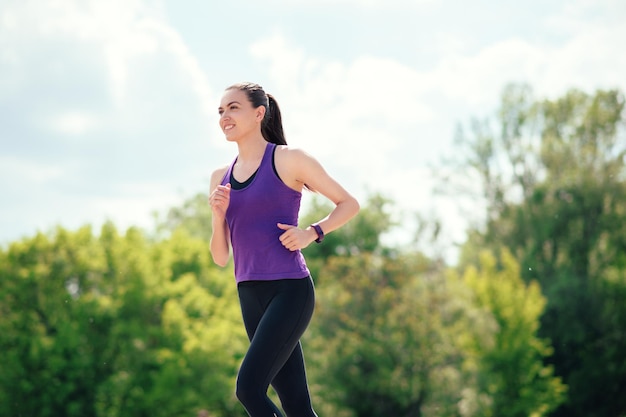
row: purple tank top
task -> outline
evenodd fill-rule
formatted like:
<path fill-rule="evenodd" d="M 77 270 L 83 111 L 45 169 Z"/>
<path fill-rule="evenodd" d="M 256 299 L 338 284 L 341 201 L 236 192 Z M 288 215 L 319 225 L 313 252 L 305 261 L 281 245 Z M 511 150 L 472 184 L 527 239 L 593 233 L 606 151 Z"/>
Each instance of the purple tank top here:
<path fill-rule="evenodd" d="M 277 227 L 277 223 L 297 225 L 301 194 L 287 186 L 276 174 L 273 167 L 273 159 L 275 144 L 268 143 L 256 174 L 249 184 L 242 189 L 231 189 L 229 206 L 226 213 L 226 220 L 229 226 L 233 250 L 235 278 L 237 282 L 257 280 L 300 279 L 311 275 L 300 250 L 291 252 L 282 245 L 278 237 L 285 232 Z M 228 184 L 236 158 L 222 180 L 221 185 Z"/>

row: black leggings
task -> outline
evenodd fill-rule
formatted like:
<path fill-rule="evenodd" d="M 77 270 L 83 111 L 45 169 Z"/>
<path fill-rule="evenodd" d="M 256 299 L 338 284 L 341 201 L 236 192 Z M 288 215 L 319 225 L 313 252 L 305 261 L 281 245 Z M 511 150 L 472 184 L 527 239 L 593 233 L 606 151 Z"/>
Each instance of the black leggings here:
<path fill-rule="evenodd" d="M 317 417 L 312 408 L 307 382 L 303 354 L 299 340 L 310 322 L 313 313 L 315 301 L 313 281 L 308 277 L 301 279 L 287 279 L 275 281 L 252 281 L 239 283 L 238 289 L 244 324 L 250 340 L 250 347 L 243 360 L 237 379 L 236 395 L 251 417 L 282 417 L 283 415 L 266 394 L 270 383 L 278 395 L 283 409 L 288 417 Z"/>

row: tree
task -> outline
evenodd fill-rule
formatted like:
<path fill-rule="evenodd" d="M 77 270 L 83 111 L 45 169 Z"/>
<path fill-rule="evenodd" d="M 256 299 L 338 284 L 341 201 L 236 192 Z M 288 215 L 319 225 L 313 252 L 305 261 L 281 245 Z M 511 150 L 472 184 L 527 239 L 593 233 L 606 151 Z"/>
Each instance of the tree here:
<path fill-rule="evenodd" d="M 448 292 L 443 282 L 427 272 L 430 266 L 428 260 L 418 257 L 391 259 L 363 253 L 357 257 L 336 257 L 329 259 L 325 273 L 336 278 L 327 281 L 319 291 L 315 325 L 311 331 L 313 381 L 320 373 L 323 386 L 313 385 L 314 391 L 334 404 L 333 415 L 348 415 L 356 417 L 375 417 L 386 415 L 413 417 L 430 415 L 447 416 L 458 416 L 457 404 L 461 399 L 462 376 L 461 371 L 462 354 L 453 342 L 455 332 L 462 327 L 462 308 Z"/>
<path fill-rule="evenodd" d="M 511 85 L 505 89 L 497 121 L 499 132 L 495 133 L 490 123 L 480 123 L 469 137 L 462 133 L 459 137 L 466 151 L 463 166 L 481 180 L 486 210 L 483 226 L 470 231 L 460 265 L 478 262 L 478 248 L 508 248 L 520 262 L 522 275 L 526 281 L 537 279 L 548 298 L 547 308 L 541 319 L 540 335 L 551 340 L 555 350 L 549 361 L 569 387 L 567 402 L 552 414 L 558 416 L 592 416 L 621 415 L 626 413 L 626 399 L 618 393 L 619 387 L 626 386 L 626 338 L 622 335 L 626 324 L 626 303 L 616 301 L 616 295 L 623 295 L 626 288 L 624 254 L 626 247 L 626 142 L 624 138 L 624 95 L 616 90 L 600 90 L 591 95 L 573 89 L 557 100 L 535 100 L 528 86 Z"/>
<path fill-rule="evenodd" d="M 469 267 L 463 274 L 445 272 L 441 266 L 417 254 L 395 258 L 378 257 L 370 253 L 350 258 L 340 257 L 329 258 L 324 272 L 331 276 L 318 291 L 318 306 L 311 334 L 306 340 L 311 349 L 313 391 L 335 407 L 322 410 L 331 415 L 358 417 L 389 415 L 410 417 L 427 416 L 501 416 L 506 417 L 545 416 L 563 400 L 564 387 L 551 368 L 541 361 L 551 353 L 550 344 L 538 337 L 539 318 L 546 303 L 536 283 L 526 284 L 522 281 L 518 263 L 505 251 L 499 264 L 489 253 L 482 254 L 480 268 Z"/>
<path fill-rule="evenodd" d="M 161 241 L 150 241 L 139 229 L 131 228 L 121 237 L 112 224 L 105 224 L 97 237 L 88 226 L 71 233 L 59 227 L 50 237 L 42 234 L 11 244 L 7 251 L 0 251 L 0 357 L 0 414 L 38 416 L 158 416 L 191 415 L 200 409 L 209 409 L 219 417 L 242 417 L 245 412 L 233 396 L 233 389 L 237 366 L 243 354 L 247 340 L 240 320 L 235 287 L 230 271 L 217 270 L 209 260 L 208 243 L 178 231 Z"/>
<path fill-rule="evenodd" d="M 83 228 L 74 234 L 58 228 L 56 238 L 52 241 L 42 234 L 11 245 L 7 251 L 0 253 L 0 349 L 3 353 L 0 357 L 0 415 L 55 416 L 94 416 L 93 405 L 98 384 L 106 377 L 106 320 L 99 320 L 107 308 L 96 300 L 89 284 L 97 281 L 104 268 L 104 259 L 89 228 Z M 76 301 L 82 291 L 84 295 L 80 303 Z"/>
<path fill-rule="evenodd" d="M 485 310 L 494 318 L 495 328 L 490 338 L 486 340 L 481 337 L 470 339 L 469 351 L 474 353 L 479 369 L 479 384 L 481 392 L 491 399 L 490 413 L 480 414 L 486 416 L 511 417 L 545 416 L 563 402 L 565 389 L 559 377 L 554 377 L 552 366 L 543 365 L 543 359 L 551 355 L 552 349 L 548 341 L 538 338 L 539 320 L 545 306 L 546 301 L 536 280 L 525 285 L 521 277 L 519 265 L 508 251 L 504 250 L 499 263 L 493 255 L 488 252 L 481 253 L 479 269 L 470 265 L 463 274 L 463 280 L 472 290 L 474 303 L 481 309 Z"/>
<path fill-rule="evenodd" d="M 374 253 L 384 256 L 390 256 L 394 253 L 398 252 L 397 248 L 387 247 L 382 243 L 381 238 L 384 234 L 390 232 L 396 224 L 390 211 L 393 202 L 389 199 L 380 194 L 372 194 L 362 204 L 358 215 L 343 227 L 327 235 L 322 245 L 312 244 L 303 250 L 309 268 L 316 283 L 321 284 L 320 280 L 325 280 L 327 274 L 324 267 L 330 258 L 339 257 L 359 256 L 369 253 Z M 310 207 L 301 217 L 299 224 L 304 227 L 325 217 L 332 209 L 332 203 L 315 196 Z"/>

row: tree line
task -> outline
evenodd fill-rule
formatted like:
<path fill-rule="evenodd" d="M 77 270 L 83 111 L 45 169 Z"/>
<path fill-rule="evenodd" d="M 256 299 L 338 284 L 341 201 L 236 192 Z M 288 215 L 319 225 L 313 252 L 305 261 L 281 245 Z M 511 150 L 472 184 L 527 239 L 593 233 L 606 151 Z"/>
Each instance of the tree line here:
<path fill-rule="evenodd" d="M 440 179 L 443 191 L 459 192 L 458 178 L 476 178 L 475 201 L 485 208 L 468 232 L 457 263 L 449 266 L 441 257 L 412 248 L 384 245 L 381 237 L 398 226 L 391 215 L 394 202 L 377 193 L 369 196 L 357 218 L 319 244 L 304 250 L 317 287 L 316 314 L 303 342 L 314 404 L 319 414 L 339 417 L 422 416 L 465 417 L 626 416 L 626 183 L 623 96 L 617 89 L 588 94 L 573 89 L 557 99 L 537 99 L 527 85 L 506 86 L 497 115 L 459 127 L 457 160 L 445 162 L 452 177 Z M 206 409 L 212 417 L 242 417 L 246 414 L 233 395 L 237 369 L 248 344 L 241 320 L 232 269 L 215 267 L 209 255 L 210 215 L 205 193 L 199 193 L 158 218 L 153 231 L 130 228 L 122 232 L 109 222 L 96 231 L 88 225 L 76 230 L 57 229 L 12 242 L 0 252 L 0 416 L 156 417 L 194 416 Z M 301 220 L 304 225 L 329 209 L 321 199 L 315 199 Z"/>

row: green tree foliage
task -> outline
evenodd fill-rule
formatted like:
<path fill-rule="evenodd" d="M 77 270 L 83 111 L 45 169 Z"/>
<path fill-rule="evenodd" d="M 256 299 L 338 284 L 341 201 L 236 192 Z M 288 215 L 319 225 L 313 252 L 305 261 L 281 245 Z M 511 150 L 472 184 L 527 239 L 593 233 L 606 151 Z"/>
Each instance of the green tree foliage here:
<path fill-rule="evenodd" d="M 326 237 L 323 245 L 312 245 L 305 249 L 306 258 L 318 258 L 325 259 L 331 256 L 356 255 L 360 253 L 373 253 L 388 254 L 393 249 L 384 246 L 381 241 L 381 237 L 396 225 L 389 210 L 393 203 L 389 198 L 377 193 L 368 196 L 358 216 L 341 228 Z M 302 227 L 320 220 L 328 214 L 332 209 L 331 203 L 315 195 L 310 207 L 300 221 Z"/>
<path fill-rule="evenodd" d="M 555 351 L 550 361 L 569 387 L 567 401 L 553 416 L 620 416 L 626 414 L 626 398 L 621 394 L 626 383 L 626 300 L 624 296 L 626 289 L 626 141 L 624 137 L 624 98 L 621 92 L 600 90 L 590 95 L 574 89 L 556 100 L 535 100 L 529 87 L 513 85 L 505 89 L 497 121 L 500 133 L 494 134 L 488 123 L 477 123 L 472 135 L 462 137 L 468 155 L 463 165 L 481 178 L 487 208 L 485 227 L 472 232 L 464 251 L 464 263 L 476 262 L 477 248 L 493 248 L 508 247 L 520 262 L 525 280 L 536 279 L 544 289 L 548 302 L 539 333 L 552 341 Z"/>
<path fill-rule="evenodd" d="M 101 251 L 97 251 L 97 242 L 87 227 L 74 234 L 59 229 L 53 242 L 41 234 L 11 245 L 8 251 L 0 253 L 0 352 L 0 414 L 20 416 L 94 415 L 93 408 L 98 384 L 103 381 L 110 356 L 106 346 L 106 333 L 101 331 L 107 325 L 106 320 L 107 306 L 96 299 L 97 281 L 101 281 L 105 263 Z M 80 303 L 75 302 L 80 293 L 84 294 Z M 102 321 L 93 319 L 102 317 Z"/>
<path fill-rule="evenodd" d="M 386 233 L 390 232 L 395 225 L 390 211 L 393 201 L 380 194 L 372 194 L 363 202 L 358 216 L 339 229 L 327 235 L 321 245 L 312 244 L 303 250 L 309 268 L 316 283 L 330 278 L 324 268 L 328 260 L 333 257 L 340 257 L 359 256 L 366 253 L 374 253 L 390 257 L 396 250 L 383 244 L 381 238 Z M 323 219 L 332 209 L 332 204 L 318 196 L 314 196 L 311 205 L 299 221 L 301 228 Z"/>
<path fill-rule="evenodd" d="M 461 399 L 462 376 L 461 371 L 462 356 L 454 342 L 455 330 L 461 330 L 462 308 L 448 292 L 445 285 L 428 271 L 431 262 L 422 257 L 409 257 L 402 259 L 381 258 L 369 253 L 356 257 L 336 257 L 329 260 L 325 272 L 335 278 L 318 291 L 319 298 L 313 344 L 314 377 L 319 373 L 323 385 L 316 387 L 322 397 L 332 401 L 340 411 L 355 417 L 400 416 L 458 416 L 457 404 Z"/>
<path fill-rule="evenodd" d="M 237 367 L 247 342 L 240 320 L 232 276 L 211 266 L 208 256 L 208 245 L 183 233 L 175 233 L 168 239 L 151 244 L 137 229 L 131 229 L 121 237 L 113 225 L 107 223 L 96 237 L 87 226 L 73 233 L 60 228 L 51 236 L 40 234 L 9 246 L 8 250 L 0 252 L 0 350 L 0 416 L 173 416 L 192 415 L 200 408 L 210 409 L 218 416 L 243 416 L 243 411 L 231 394 Z"/>
<path fill-rule="evenodd" d="M 516 417 L 536 417 L 545 416 L 562 402 L 565 388 L 558 377 L 554 377 L 552 367 L 543 364 L 543 359 L 551 355 L 552 349 L 548 342 L 537 337 L 541 314 L 543 313 L 546 301 L 537 282 L 533 281 L 526 285 L 521 277 L 518 263 L 506 249 L 502 254 L 500 264 L 496 263 L 496 258 L 488 252 L 482 252 L 478 269 L 470 265 L 463 274 L 463 282 L 472 289 L 474 303 L 493 317 L 495 328 L 490 338 L 484 338 L 478 333 L 474 333 L 468 346 L 469 357 L 475 356 L 479 381 L 479 390 L 492 400 L 489 412 L 482 411 L 481 416 Z"/>
<path fill-rule="evenodd" d="M 539 318 L 546 304 L 537 283 L 525 284 L 520 275 L 519 266 L 510 254 L 505 253 L 499 266 L 490 254 L 482 254 L 480 269 L 470 267 L 461 275 L 452 271 L 447 275 L 441 265 L 417 254 L 394 258 L 365 254 L 355 257 L 336 257 L 328 259 L 324 272 L 335 278 L 318 289 L 318 306 L 310 340 L 313 381 L 321 381 L 313 386 L 315 394 L 334 404 L 326 412 L 333 415 L 354 417 L 399 416 L 504 416 L 544 416 L 562 402 L 564 386 L 542 360 L 552 352 L 549 343 L 538 338 Z"/>

